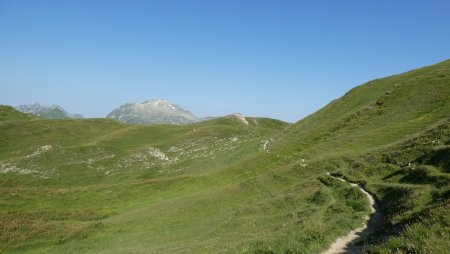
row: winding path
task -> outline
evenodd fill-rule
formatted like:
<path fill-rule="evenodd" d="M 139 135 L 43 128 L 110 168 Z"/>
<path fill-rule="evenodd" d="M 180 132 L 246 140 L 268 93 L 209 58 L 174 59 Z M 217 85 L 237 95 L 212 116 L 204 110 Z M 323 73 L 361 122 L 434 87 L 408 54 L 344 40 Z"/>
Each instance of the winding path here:
<path fill-rule="evenodd" d="M 360 186 L 357 184 L 349 182 L 344 179 L 339 177 L 333 176 L 329 173 L 326 174 L 332 177 L 338 179 L 341 181 L 349 183 L 351 186 L 359 188 L 367 197 L 369 201 L 371 208 L 371 215 L 366 222 L 364 226 L 357 228 L 349 232 L 347 235 L 337 238 L 333 244 L 325 251 L 321 254 L 336 254 L 345 253 L 349 254 L 360 253 L 363 251 L 364 246 L 358 246 L 354 244 L 360 240 L 364 240 L 382 226 L 382 218 L 379 206 L 375 200 L 373 196 Z"/>

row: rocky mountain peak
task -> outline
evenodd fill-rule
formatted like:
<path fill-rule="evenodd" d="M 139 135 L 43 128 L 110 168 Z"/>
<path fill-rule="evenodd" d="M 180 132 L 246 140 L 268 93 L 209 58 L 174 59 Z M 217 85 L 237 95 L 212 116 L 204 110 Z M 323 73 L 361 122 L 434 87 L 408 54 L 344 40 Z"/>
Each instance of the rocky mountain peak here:
<path fill-rule="evenodd" d="M 178 106 L 162 99 L 151 99 L 140 103 L 128 103 L 121 106 L 112 111 L 107 117 L 115 119 L 125 123 L 134 124 L 187 124 L 197 122 L 201 120 L 190 112 L 185 110 Z"/>

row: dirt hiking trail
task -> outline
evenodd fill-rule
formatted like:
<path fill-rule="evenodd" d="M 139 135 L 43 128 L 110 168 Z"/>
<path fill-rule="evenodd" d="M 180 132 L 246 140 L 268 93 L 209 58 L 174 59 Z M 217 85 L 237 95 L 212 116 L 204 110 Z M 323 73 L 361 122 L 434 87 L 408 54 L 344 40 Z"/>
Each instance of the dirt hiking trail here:
<path fill-rule="evenodd" d="M 382 226 L 382 217 L 378 203 L 375 200 L 373 196 L 360 186 L 357 184 L 349 182 L 342 178 L 334 176 L 329 173 L 326 174 L 329 176 L 350 184 L 351 186 L 356 187 L 367 196 L 371 207 L 371 214 L 370 219 L 367 220 L 365 225 L 350 231 L 347 235 L 337 238 L 333 244 L 325 251 L 321 254 L 339 254 L 343 253 L 350 254 L 362 253 L 364 249 L 364 245 L 355 245 L 358 241 L 364 240 Z"/>

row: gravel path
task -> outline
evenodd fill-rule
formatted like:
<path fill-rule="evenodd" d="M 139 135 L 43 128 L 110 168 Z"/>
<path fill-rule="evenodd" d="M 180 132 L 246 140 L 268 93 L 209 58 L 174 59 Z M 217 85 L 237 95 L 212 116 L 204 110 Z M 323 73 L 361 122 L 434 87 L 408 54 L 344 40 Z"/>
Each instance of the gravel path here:
<path fill-rule="evenodd" d="M 369 201 L 371 208 L 371 215 L 364 226 L 355 229 L 349 232 L 347 235 L 337 238 L 335 242 L 328 249 L 321 254 L 335 254 L 344 253 L 351 254 L 362 253 L 364 246 L 358 245 L 353 245 L 357 242 L 365 239 L 374 232 L 381 227 L 382 223 L 382 218 L 380 210 L 378 204 L 375 200 L 373 196 L 357 184 L 349 182 L 342 178 L 333 176 L 328 172 L 327 175 L 348 183 L 352 186 L 359 188 L 367 197 Z"/>

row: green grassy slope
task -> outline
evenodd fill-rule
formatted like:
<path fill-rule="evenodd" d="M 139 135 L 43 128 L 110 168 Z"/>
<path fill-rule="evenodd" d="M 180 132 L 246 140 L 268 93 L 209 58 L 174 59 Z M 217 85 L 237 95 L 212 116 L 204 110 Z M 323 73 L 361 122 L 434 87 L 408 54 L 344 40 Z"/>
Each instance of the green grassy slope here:
<path fill-rule="evenodd" d="M 368 251 L 375 253 L 440 253 L 449 248 L 450 232 L 447 225 L 450 221 L 448 212 L 450 192 L 450 155 L 449 151 L 450 137 L 450 60 L 403 74 L 372 81 L 351 90 L 341 98 L 334 101 L 316 113 L 297 123 L 280 136 L 272 149 L 285 157 L 292 162 L 305 158 L 318 169 L 340 173 L 354 181 L 359 181 L 379 199 L 386 219 L 386 224 L 380 237 L 400 235 L 392 238 L 385 244 L 380 244 L 375 237 L 371 243 L 377 245 Z"/>
<path fill-rule="evenodd" d="M 435 65 L 386 78 L 374 80 L 353 89 L 342 97 L 332 102 L 317 112 L 294 125 L 283 137 L 283 150 L 290 154 L 302 153 L 315 156 L 319 153 L 348 153 L 362 152 L 394 142 L 406 136 L 422 130 L 427 126 L 449 115 L 449 86 L 450 78 L 449 74 L 450 60 Z M 340 151 L 335 151 L 337 146 Z"/>
<path fill-rule="evenodd" d="M 154 221 L 162 219 L 149 214 L 156 207 L 172 213 L 165 227 L 178 221 L 182 204 L 195 203 L 198 195 L 220 201 L 220 190 L 234 186 L 234 179 L 222 177 L 221 171 L 256 152 L 261 151 L 261 141 L 288 126 L 279 120 L 252 118 L 249 126 L 233 118 L 225 117 L 191 125 L 181 126 L 168 125 L 142 126 L 125 125 L 107 119 L 74 120 L 3 121 L 0 125 L 1 136 L 0 155 L 1 211 L 2 251 L 37 251 L 48 252 L 53 245 L 82 239 L 93 234 L 101 226 L 101 234 L 127 228 L 129 224 L 136 224 L 135 229 L 141 227 L 141 234 L 147 237 L 154 235 L 145 233 Z M 104 244 L 118 250 L 116 238 L 109 239 Z M 123 234 L 125 239 L 131 238 L 136 239 L 133 235 Z M 216 220 L 222 220 L 226 214 L 220 214 Z M 145 219 L 147 223 L 145 228 L 140 221 Z M 165 229 L 154 229 L 155 234 Z M 149 212 L 138 216 L 142 210 Z M 191 230 L 200 230 L 195 225 Z M 189 231 L 187 225 L 182 231 Z M 68 247 L 64 244 L 62 250 Z"/>
<path fill-rule="evenodd" d="M 379 199 L 386 218 L 384 234 L 389 236 L 387 243 L 381 244 L 373 237 L 370 252 L 379 253 L 397 252 L 436 253 L 448 247 L 449 150 L 450 82 L 450 60 L 436 65 L 369 82 L 352 90 L 314 114 L 292 125 L 271 119 L 247 118 L 248 126 L 234 117 L 226 117 L 184 126 L 161 125 L 151 126 L 134 126 L 103 119 L 83 120 L 27 120 L 13 121 L 3 118 L 0 125 L 0 252 L 19 253 L 317 253 L 325 249 L 337 237 L 361 225 L 369 212 L 368 203 L 363 194 L 344 183 L 326 176 L 324 172 L 334 172 L 361 183 Z"/>
<path fill-rule="evenodd" d="M 0 121 L 7 121 L 22 120 L 27 120 L 37 118 L 36 116 L 30 114 L 26 114 L 18 111 L 13 108 L 13 107 L 5 105 L 0 105 Z"/>

